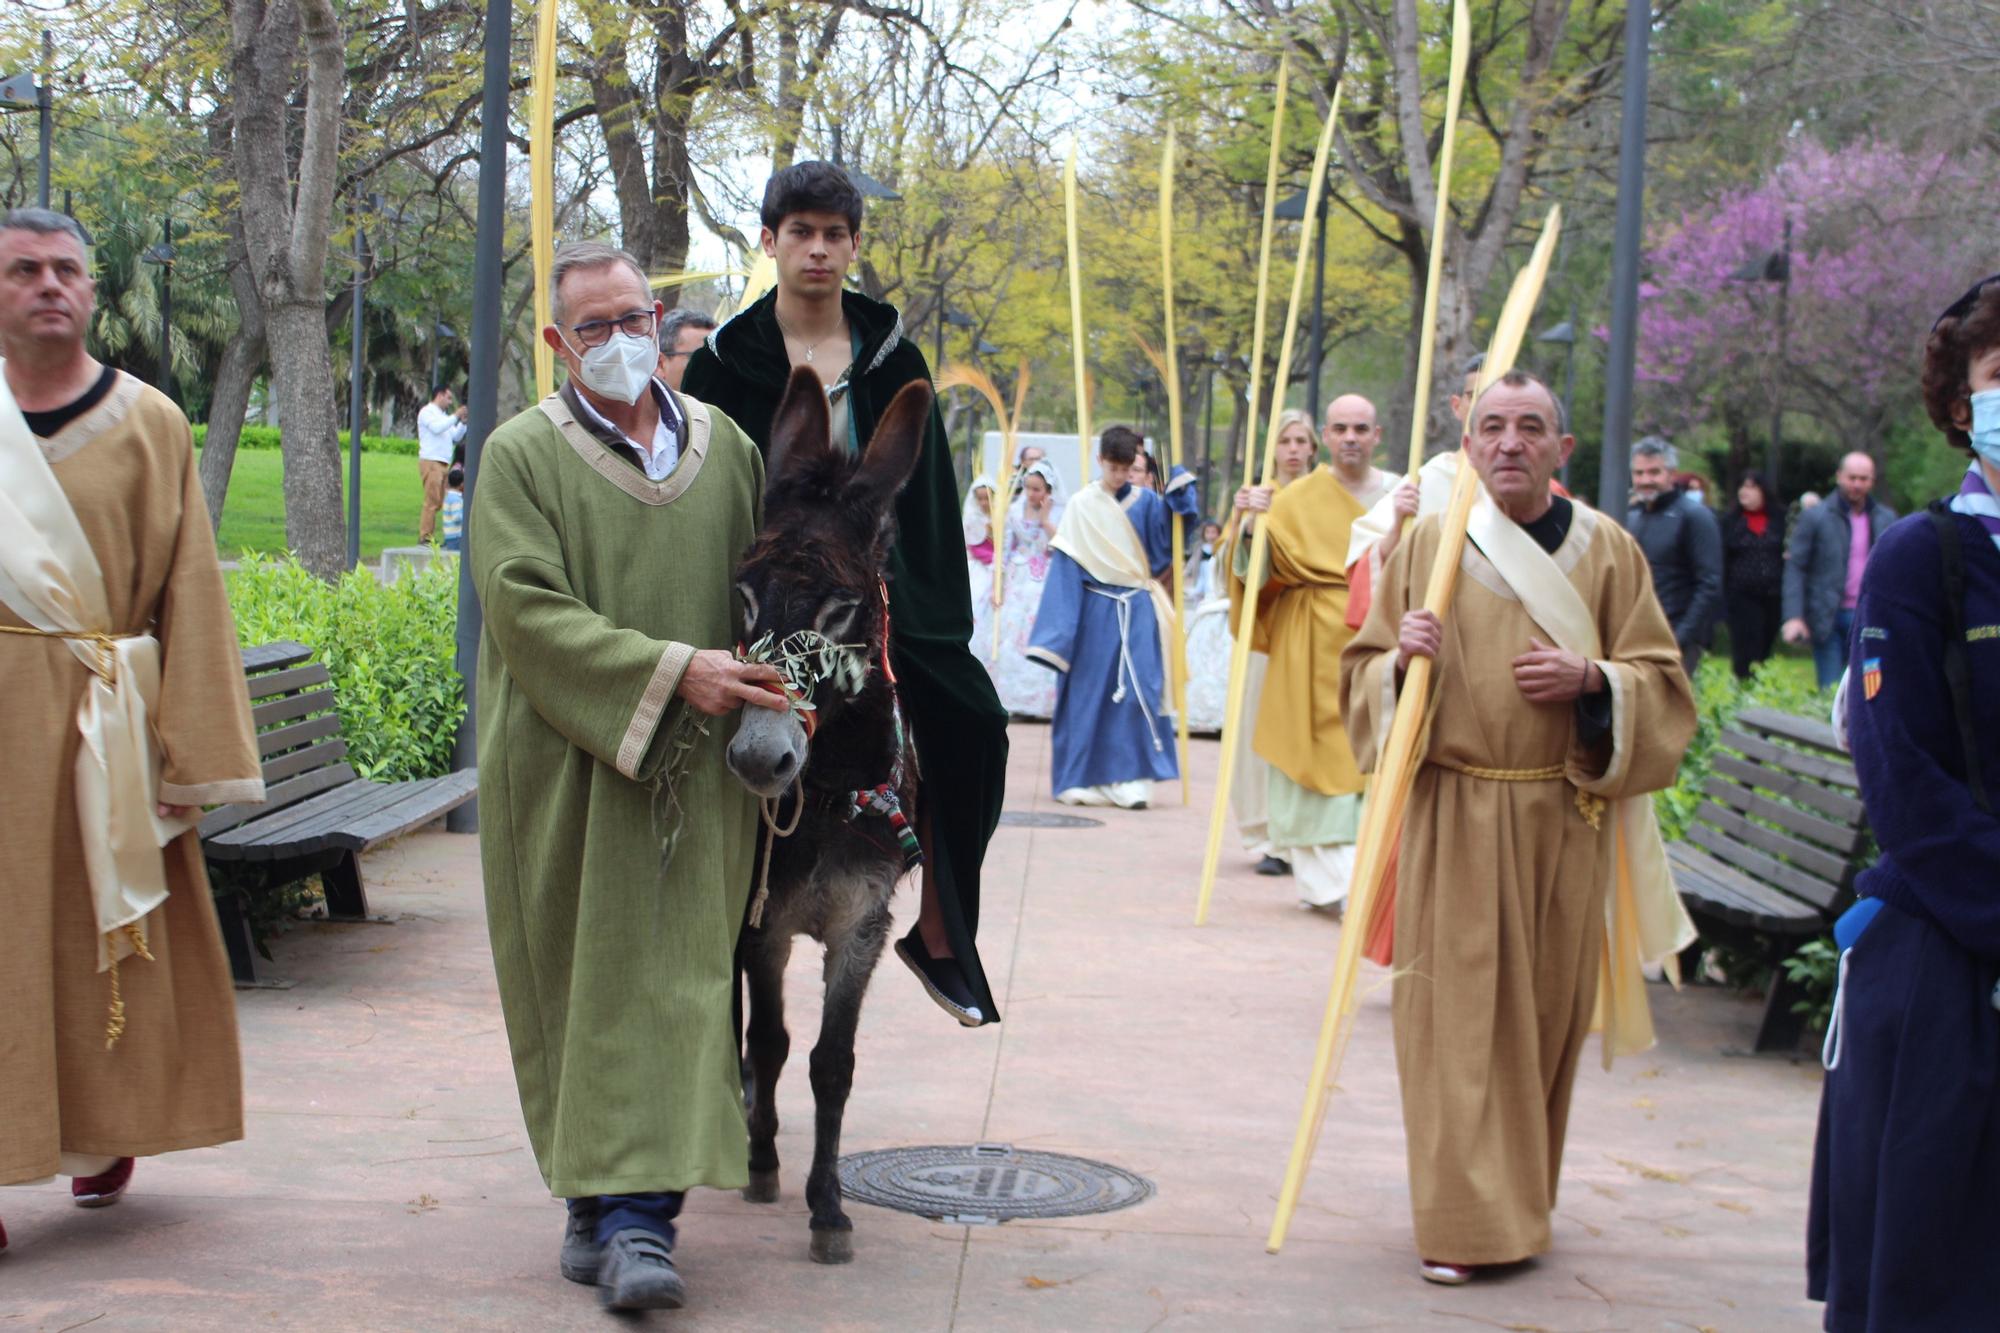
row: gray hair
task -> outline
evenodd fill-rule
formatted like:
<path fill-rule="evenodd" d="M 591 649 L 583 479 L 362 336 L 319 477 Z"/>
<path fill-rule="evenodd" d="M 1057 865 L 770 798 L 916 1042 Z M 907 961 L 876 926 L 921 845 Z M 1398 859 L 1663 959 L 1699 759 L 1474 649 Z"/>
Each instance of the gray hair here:
<path fill-rule="evenodd" d="M 671 350 L 683 329 L 693 328 L 704 331 L 712 330 L 717 327 L 716 321 L 706 313 L 685 307 L 677 307 L 666 312 L 659 324 L 659 340 L 663 350 Z"/>
<path fill-rule="evenodd" d="M 34 207 L 22 207 L 9 210 L 0 220 L 0 230 L 21 230 L 43 235 L 66 234 L 74 238 L 87 255 L 91 247 L 90 238 L 79 223 L 73 218 L 49 209 Z"/>
<path fill-rule="evenodd" d="M 1664 438 L 1654 435 L 1649 435 L 1634 443 L 1631 448 L 1631 456 L 1634 461 L 1640 458 L 1659 458 L 1669 470 L 1677 470 L 1678 466 L 1677 452 L 1674 446 Z"/>
<path fill-rule="evenodd" d="M 623 249 L 603 242 L 585 241 L 572 243 L 563 247 L 555 253 L 550 272 L 551 318 L 558 324 L 563 322 L 562 288 L 565 277 L 573 271 L 594 270 L 621 264 L 627 267 L 651 293 L 650 279 L 635 257 Z"/>

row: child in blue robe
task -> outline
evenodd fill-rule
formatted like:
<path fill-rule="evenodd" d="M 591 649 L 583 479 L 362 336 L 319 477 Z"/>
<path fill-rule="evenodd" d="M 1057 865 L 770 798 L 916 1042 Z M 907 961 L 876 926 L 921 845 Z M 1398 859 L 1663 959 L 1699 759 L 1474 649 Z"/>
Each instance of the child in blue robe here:
<path fill-rule="evenodd" d="M 1103 476 L 1068 505 L 1052 548 L 1049 569 L 1027 656 L 1060 673 L 1051 740 L 1055 794 L 1064 803 L 1142 808 L 1149 802 L 1151 781 L 1177 778 L 1173 706 L 1167 690 L 1165 639 L 1173 612 L 1159 582 L 1171 571 L 1173 523 L 1180 522 L 1190 538 L 1200 515 L 1193 475 L 1178 467 L 1163 494 L 1129 483 L 1141 437 L 1125 426 L 1112 426 L 1101 435 L 1099 461 Z"/>

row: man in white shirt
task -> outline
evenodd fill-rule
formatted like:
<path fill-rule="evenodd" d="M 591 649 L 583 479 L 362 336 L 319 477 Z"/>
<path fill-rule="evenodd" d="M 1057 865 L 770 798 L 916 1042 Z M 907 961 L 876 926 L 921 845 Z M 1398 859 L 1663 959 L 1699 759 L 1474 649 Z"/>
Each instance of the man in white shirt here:
<path fill-rule="evenodd" d="M 424 498 L 420 521 L 419 542 L 426 545 L 431 542 L 437 517 L 443 505 L 449 468 L 454 460 L 456 446 L 467 431 L 466 410 L 463 406 L 454 407 L 454 396 L 450 388 L 442 385 L 434 389 L 431 401 L 418 414 L 419 466 Z"/>

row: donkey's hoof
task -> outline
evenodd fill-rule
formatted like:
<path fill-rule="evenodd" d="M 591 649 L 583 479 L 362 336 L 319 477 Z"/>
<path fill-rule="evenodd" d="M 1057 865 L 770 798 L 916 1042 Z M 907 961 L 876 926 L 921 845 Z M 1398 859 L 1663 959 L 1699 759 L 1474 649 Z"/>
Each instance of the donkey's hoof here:
<path fill-rule="evenodd" d="M 832 1265 L 847 1264 L 853 1260 L 852 1232 L 848 1230 L 813 1230 L 811 1234 L 810 1257 L 816 1263 Z"/>
<path fill-rule="evenodd" d="M 742 1191 L 742 1198 L 747 1202 L 768 1204 L 778 1202 L 780 1195 L 779 1172 L 774 1169 L 767 1171 L 752 1170 L 749 1175 L 749 1181 Z"/>

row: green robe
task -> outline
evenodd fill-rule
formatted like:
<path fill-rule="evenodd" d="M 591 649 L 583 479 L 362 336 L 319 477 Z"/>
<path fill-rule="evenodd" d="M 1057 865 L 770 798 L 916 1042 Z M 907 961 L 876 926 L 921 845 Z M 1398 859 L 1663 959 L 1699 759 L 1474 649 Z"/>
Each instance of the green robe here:
<path fill-rule="evenodd" d="M 500 426 L 486 441 L 468 522 L 469 557 L 484 616 L 477 685 L 484 879 L 495 965 L 525 1121 L 547 1187 L 562 1198 L 747 1184 L 747 1142 L 731 1010 L 733 953 L 753 874 L 755 803 L 722 762 L 733 719 L 711 719 L 674 791 L 685 811 L 671 860 L 663 866 L 664 793 L 657 792 L 685 706 L 674 694 L 695 649 L 732 647 L 736 631 L 732 573 L 761 516 L 764 465 L 753 443 L 726 418 L 684 399 L 689 428 L 676 469 L 657 484 L 584 429 L 558 394 Z"/>
<path fill-rule="evenodd" d="M 891 659 L 918 753 L 929 838 L 927 863 L 952 948 L 983 1012 L 995 1021 L 999 1015 L 976 950 L 982 861 L 1005 800 L 1008 719 L 987 672 L 970 650 L 972 615 L 959 494 L 948 440 L 934 405 L 921 460 L 897 502 L 898 536 L 890 557 Z M 791 372 L 772 292 L 731 319 L 690 356 L 683 391 L 725 412 L 767 453 L 771 422 Z M 842 304 L 859 345 L 845 381 L 852 440 L 865 443 L 895 394 L 909 382 L 931 378 L 922 353 L 902 335 L 901 317 L 893 307 L 847 291 Z"/>

